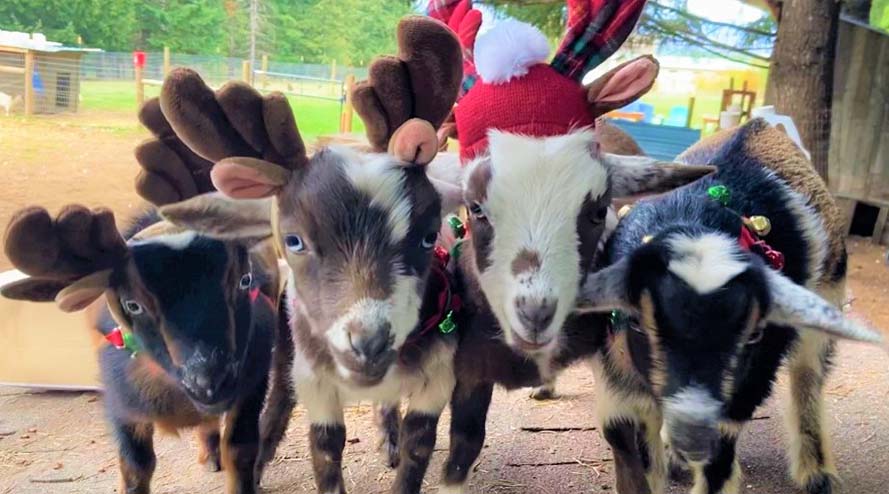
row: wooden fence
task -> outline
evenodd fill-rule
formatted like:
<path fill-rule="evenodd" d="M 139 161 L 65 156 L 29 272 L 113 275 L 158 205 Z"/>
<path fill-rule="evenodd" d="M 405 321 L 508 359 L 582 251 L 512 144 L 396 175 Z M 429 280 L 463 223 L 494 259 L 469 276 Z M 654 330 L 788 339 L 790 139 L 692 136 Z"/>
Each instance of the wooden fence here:
<path fill-rule="evenodd" d="M 334 83 L 338 85 L 338 90 L 341 94 L 334 98 L 317 96 L 323 99 L 335 99 L 341 102 L 339 121 L 339 133 L 351 133 L 354 113 L 350 93 L 356 79 L 353 74 L 349 74 L 342 80 L 336 79 L 337 67 L 335 59 L 331 62 L 330 79 L 325 79 L 270 72 L 268 55 L 262 55 L 260 69 L 256 70 L 248 59 L 241 62 L 241 75 L 240 80 L 261 90 L 265 88 L 269 75 L 302 80 L 312 80 L 327 83 Z M 145 100 L 145 86 L 153 86 L 158 87 L 163 85 L 163 79 L 150 79 L 144 77 L 144 57 L 141 64 L 135 64 L 134 71 L 137 104 L 140 108 Z M 171 71 L 171 54 L 168 47 L 164 47 L 162 73 L 164 77 Z M 301 94 L 297 96 L 310 97 L 317 97 Z M 293 94 L 285 91 L 284 94 Z"/>
<path fill-rule="evenodd" d="M 880 208 L 873 234 L 874 241 L 889 241 L 889 229 L 886 225 L 889 214 L 889 34 L 845 18 L 840 23 L 836 55 L 829 163 L 829 177 L 831 189 L 840 200 L 850 221 L 856 204 L 860 202 Z"/>

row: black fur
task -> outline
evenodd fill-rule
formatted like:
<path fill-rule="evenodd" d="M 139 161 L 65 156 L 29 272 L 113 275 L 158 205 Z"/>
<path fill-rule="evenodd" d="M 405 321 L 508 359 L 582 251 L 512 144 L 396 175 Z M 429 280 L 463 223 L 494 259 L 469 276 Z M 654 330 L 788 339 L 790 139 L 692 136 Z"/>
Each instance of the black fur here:
<path fill-rule="evenodd" d="M 652 399 L 663 400 L 690 386 L 702 388 L 723 406 L 718 420 L 745 423 L 771 393 L 778 369 L 793 348 L 799 336 L 796 329 L 767 324 L 760 342 L 748 342 L 752 310 L 757 308 L 760 318 L 768 313 L 771 302 L 765 276 L 768 265 L 756 254 L 739 250 L 733 255 L 747 268 L 716 291 L 701 294 L 667 268 L 673 257 L 670 239 L 680 235 L 693 238 L 712 233 L 738 238 L 743 227 L 740 216 L 764 215 L 771 220 L 772 231 L 764 240 L 785 256 L 784 274 L 797 284 L 805 284 L 822 267 L 810 265 L 810 241 L 803 227 L 803 219 L 789 206 L 797 197 L 786 183 L 744 150 L 745 141 L 756 126 L 749 125 L 740 129 L 715 157 L 711 164 L 718 166 L 718 172 L 660 198 L 639 202 L 621 222 L 606 247 L 605 265 L 627 258 L 629 265 L 626 287 L 628 299 L 637 309 L 644 295 L 648 294 L 653 305 L 653 327 L 643 327 L 640 320 L 632 320 L 627 337 L 632 364 L 642 381 L 627 375 L 609 362 L 608 352 L 602 352 L 607 378 L 614 387 L 628 393 L 648 394 Z M 723 437 L 705 469 L 710 492 L 717 493 L 730 477 L 735 456 L 735 438 Z M 727 185 L 731 195 L 726 206 L 708 198 L 708 188 L 715 185 Z M 845 276 L 844 260 L 834 272 L 825 276 L 837 282 Z M 651 341 L 656 341 L 662 367 L 654 368 Z M 735 364 L 728 398 L 724 396 L 730 362 Z"/>
<path fill-rule="evenodd" d="M 246 248 L 200 237 L 185 249 L 175 249 L 149 241 L 131 244 L 129 258 L 112 274 L 112 297 L 109 304 L 135 297 L 148 306 L 143 298 L 147 292 L 153 300 L 151 308 L 161 310 L 150 319 L 138 315 L 125 314 L 123 324 L 138 337 L 140 347 L 136 354 L 107 345 L 99 350 L 99 363 L 104 386 L 106 414 L 118 444 L 125 492 L 147 492 L 154 468 L 152 437 L 155 427 L 166 430 L 200 426 L 205 456 L 212 470 L 219 462 L 221 448 L 228 449 L 230 476 L 237 484 L 238 492 L 253 493 L 264 465 L 273 453 L 287 425 L 289 409 L 261 432 L 260 415 L 266 398 L 273 350 L 286 352 L 291 334 L 277 331 L 278 314 L 275 305 L 262 296 L 252 303 L 246 290 L 235 298 L 233 336 L 227 332 L 229 300 L 224 291 L 235 292 L 239 279 L 230 280 L 223 268 L 230 262 L 229 255 L 237 255 L 239 265 L 248 265 Z M 174 363 L 172 344 L 181 360 L 188 347 L 218 348 L 221 353 L 232 353 L 237 363 L 229 398 L 212 406 L 195 402 L 180 381 L 184 367 Z M 277 293 L 260 259 L 253 261 L 254 283 L 262 286 L 266 293 Z M 119 325 L 106 305 L 98 314 L 94 326 L 106 335 Z M 158 220 L 153 210 L 136 219 L 126 235 L 131 236 Z M 278 407 L 293 401 L 292 390 L 285 388 L 276 392 L 285 396 L 272 405 Z M 222 416 L 229 425 L 220 446 L 218 428 Z M 159 321 L 176 332 L 160 336 Z M 258 459 L 261 448 L 266 450 L 266 456 Z"/>
<path fill-rule="evenodd" d="M 319 493 L 334 493 L 345 494 L 345 488 L 343 484 L 342 469 L 342 455 L 346 438 L 346 431 L 344 425 L 327 425 L 311 424 L 309 434 L 309 440 L 315 480 Z"/>

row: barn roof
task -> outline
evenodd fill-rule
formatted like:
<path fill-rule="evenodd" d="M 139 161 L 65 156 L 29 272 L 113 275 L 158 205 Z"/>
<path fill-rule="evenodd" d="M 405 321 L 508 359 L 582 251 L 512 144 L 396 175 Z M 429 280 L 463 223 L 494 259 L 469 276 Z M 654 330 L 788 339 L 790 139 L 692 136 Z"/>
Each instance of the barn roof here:
<path fill-rule="evenodd" d="M 0 47 L 9 47 L 28 50 L 51 53 L 64 52 L 98 52 L 102 49 L 66 46 L 58 42 L 48 41 L 43 33 L 36 33 L 32 34 L 23 32 L 9 31 L 0 30 Z"/>

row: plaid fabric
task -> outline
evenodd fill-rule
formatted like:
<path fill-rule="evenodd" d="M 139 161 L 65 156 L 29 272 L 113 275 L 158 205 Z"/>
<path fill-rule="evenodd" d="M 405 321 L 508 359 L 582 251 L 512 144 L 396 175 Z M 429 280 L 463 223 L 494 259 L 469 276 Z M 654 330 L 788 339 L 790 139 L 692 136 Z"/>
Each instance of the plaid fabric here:
<path fill-rule="evenodd" d="M 473 50 L 476 37 L 482 21 L 481 11 L 473 8 L 472 0 L 430 0 L 427 10 L 427 15 L 445 23 L 458 35 L 463 51 L 463 67 L 464 77 L 458 97 L 458 101 L 470 89 L 477 79 L 477 74 L 473 60 Z"/>
<path fill-rule="evenodd" d="M 550 65 L 567 77 L 580 81 L 585 74 L 602 63 L 615 52 L 632 32 L 644 8 L 645 0 L 568 0 L 568 20 L 567 33 Z"/>

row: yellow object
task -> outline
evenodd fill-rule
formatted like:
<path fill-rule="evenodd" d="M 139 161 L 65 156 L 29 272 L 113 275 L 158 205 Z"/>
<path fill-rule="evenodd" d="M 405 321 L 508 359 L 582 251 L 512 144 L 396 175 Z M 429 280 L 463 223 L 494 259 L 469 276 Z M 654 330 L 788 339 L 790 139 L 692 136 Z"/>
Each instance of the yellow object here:
<path fill-rule="evenodd" d="M 628 204 L 626 204 L 620 208 L 617 213 L 618 219 L 622 219 L 632 210 L 633 206 L 634 205 Z"/>
<path fill-rule="evenodd" d="M 765 216 L 758 215 L 745 218 L 744 223 L 755 232 L 758 236 L 763 237 L 768 235 L 771 231 L 771 225 L 770 220 Z"/>
<path fill-rule="evenodd" d="M 642 238 L 642 243 L 645 244 L 649 243 L 653 238 L 653 236 L 651 235 L 647 235 Z"/>

